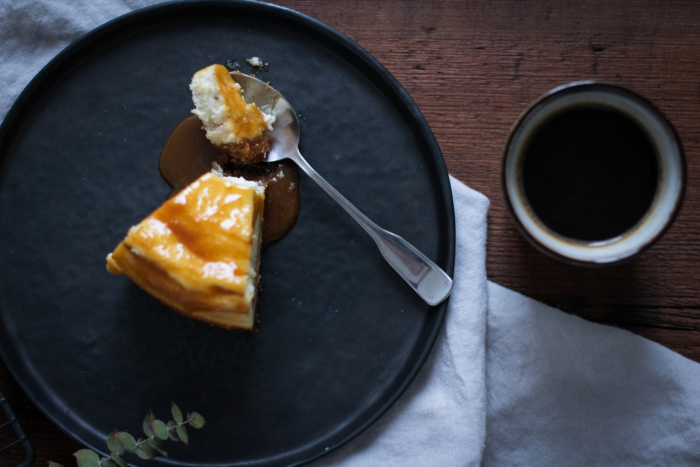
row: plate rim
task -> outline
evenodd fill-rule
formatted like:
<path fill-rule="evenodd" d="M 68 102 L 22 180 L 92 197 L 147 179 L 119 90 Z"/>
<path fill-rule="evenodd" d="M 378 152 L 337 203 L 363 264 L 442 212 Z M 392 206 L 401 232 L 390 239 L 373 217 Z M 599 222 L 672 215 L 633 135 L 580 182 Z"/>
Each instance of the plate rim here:
<path fill-rule="evenodd" d="M 258 11 L 282 16 L 327 38 L 368 65 L 398 98 L 410 118 L 402 117 L 414 123 L 432 156 L 435 171 L 441 190 L 435 193 L 441 195 L 447 216 L 438 212 L 438 218 L 445 224 L 448 239 L 446 247 L 447 262 L 444 268 L 449 276 L 454 278 L 456 240 L 454 208 L 450 179 L 442 152 L 433 133 L 418 107 L 397 79 L 374 57 L 351 39 L 335 29 L 305 14 L 285 7 L 248 0 L 174 0 L 137 9 L 117 17 L 94 28 L 71 43 L 50 60 L 31 80 L 19 95 L 0 125 L 0 187 L 6 175 L 6 155 L 14 144 L 15 136 L 13 130 L 23 125 L 42 97 L 51 91 L 51 78 L 60 71 L 65 62 L 77 57 L 95 41 L 137 21 L 165 12 L 175 13 L 179 10 L 217 8 L 233 11 L 240 9 Z M 341 447 L 362 433 L 386 413 L 398 400 L 413 382 L 433 349 L 442 328 L 450 297 L 429 311 L 437 314 L 435 325 L 428 336 L 426 344 L 413 363 L 403 382 L 387 401 L 354 430 L 326 450 L 291 464 L 300 465 L 313 461 Z M 65 421 L 79 422 L 64 411 L 64 418 L 58 417 L 43 404 L 38 394 L 33 392 L 22 375 L 34 371 L 29 365 L 19 365 L 0 342 L 0 356 L 13 378 L 35 407 L 54 425 L 75 441 L 100 453 L 107 454 L 103 449 L 97 448 L 70 429 Z M 171 465 L 185 465 L 160 458 L 159 463 Z M 0 323 L 0 331 L 7 332 L 6 327 Z M 234 463 L 216 465 L 233 465 Z"/>

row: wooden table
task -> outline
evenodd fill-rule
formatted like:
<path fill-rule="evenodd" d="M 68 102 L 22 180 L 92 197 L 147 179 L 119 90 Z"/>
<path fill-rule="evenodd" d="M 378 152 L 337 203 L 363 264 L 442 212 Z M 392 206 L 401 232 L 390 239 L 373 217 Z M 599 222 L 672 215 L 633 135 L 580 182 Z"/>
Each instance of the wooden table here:
<path fill-rule="evenodd" d="M 486 271 L 490 280 L 558 308 L 590 320 L 621 327 L 666 346 L 695 361 L 700 361 L 700 250 L 700 42 L 700 9 L 694 1 L 554 1 L 523 2 L 518 0 L 481 2 L 460 0 L 368 0 L 328 2 L 321 0 L 282 0 L 277 3 L 312 16 L 347 35 L 376 57 L 403 85 L 416 102 L 434 131 L 451 174 L 491 199 Z M 585 79 L 598 79 L 625 86 L 651 100 L 667 115 L 679 133 L 687 156 L 688 182 L 684 204 L 673 226 L 655 246 L 630 263 L 603 269 L 584 269 L 561 264 L 539 253 L 518 234 L 508 218 L 500 193 L 499 168 L 502 146 L 512 123 L 529 102 L 558 85 Z M 48 459 L 75 466 L 71 453 L 80 447 L 45 420 L 20 391 L 6 370 L 0 363 L 0 382 L 37 449 L 37 465 L 44 465 Z"/>

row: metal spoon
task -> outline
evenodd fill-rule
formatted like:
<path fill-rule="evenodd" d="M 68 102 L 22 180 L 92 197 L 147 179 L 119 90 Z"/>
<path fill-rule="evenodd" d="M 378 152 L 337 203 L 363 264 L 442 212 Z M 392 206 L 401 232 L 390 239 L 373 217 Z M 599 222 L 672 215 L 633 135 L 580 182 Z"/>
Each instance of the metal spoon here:
<path fill-rule="evenodd" d="M 298 149 L 300 134 L 299 122 L 295 113 L 290 105 L 281 94 L 270 86 L 250 76 L 234 72 L 231 77 L 241 86 L 244 99 L 249 103 L 254 103 L 261 110 L 276 117 L 272 130 L 266 133 L 272 138 L 271 149 L 265 161 L 271 162 L 287 159 L 291 159 L 357 221 L 375 241 L 385 259 L 414 290 L 431 306 L 439 304 L 450 295 L 452 288 L 452 280 L 447 274 L 423 254 L 401 237 L 382 229 L 363 214 L 317 173 L 302 156 Z"/>

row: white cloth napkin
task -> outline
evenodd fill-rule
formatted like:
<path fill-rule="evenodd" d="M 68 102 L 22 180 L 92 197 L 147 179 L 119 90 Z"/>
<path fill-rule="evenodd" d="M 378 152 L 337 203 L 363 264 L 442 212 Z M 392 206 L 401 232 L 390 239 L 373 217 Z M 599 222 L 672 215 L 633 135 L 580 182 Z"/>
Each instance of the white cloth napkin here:
<path fill-rule="evenodd" d="M 443 330 L 426 364 L 405 394 L 379 421 L 349 443 L 312 464 L 316 466 L 673 466 L 700 466 L 700 365 L 654 343 L 626 331 L 589 322 L 548 307 L 486 280 L 485 257 L 487 198 L 451 178 L 455 204 L 457 245 L 454 288 Z M 0 3 L 0 119 L 4 117 L 23 88 L 46 63 L 71 42 L 102 23 L 137 8 L 154 4 L 157 0 L 26 0 Z"/>
<path fill-rule="evenodd" d="M 454 285 L 443 330 L 428 360 L 410 388 L 385 416 L 354 440 L 313 465 L 324 466 L 629 466 L 700 466 L 700 365 L 674 352 L 624 330 L 593 323 L 549 307 L 486 280 L 485 265 L 486 216 L 489 203 L 485 197 L 451 177 L 455 206 L 457 245 Z"/>

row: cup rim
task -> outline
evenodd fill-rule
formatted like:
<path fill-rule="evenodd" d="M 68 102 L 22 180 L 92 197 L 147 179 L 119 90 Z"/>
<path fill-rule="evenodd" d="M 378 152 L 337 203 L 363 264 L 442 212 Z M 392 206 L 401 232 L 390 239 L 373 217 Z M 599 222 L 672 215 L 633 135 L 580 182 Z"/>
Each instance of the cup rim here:
<path fill-rule="evenodd" d="M 500 173 L 501 189 L 501 194 L 509 216 L 516 228 L 525 239 L 538 250 L 550 257 L 565 263 L 579 266 L 600 267 L 628 261 L 634 258 L 657 242 L 669 228 L 677 216 L 684 200 L 687 174 L 685 153 L 678 133 L 665 115 L 647 99 L 628 89 L 615 84 L 597 80 L 584 80 L 570 83 L 556 87 L 541 95 L 528 105 L 520 114 L 511 127 L 502 150 Z M 553 99 L 558 99 L 567 95 L 589 91 L 600 91 L 614 93 L 629 98 L 646 108 L 664 128 L 677 151 L 680 175 L 678 193 L 673 201 L 673 205 L 662 225 L 647 239 L 639 245 L 611 258 L 607 258 L 603 261 L 574 258 L 562 254 L 549 248 L 538 240 L 525 226 L 516 212 L 508 192 L 506 166 L 509 156 L 509 150 L 517 131 L 526 119 L 535 112 Z"/>

